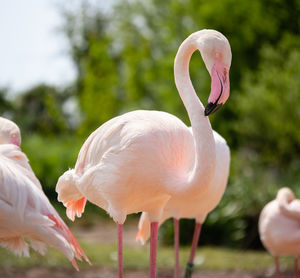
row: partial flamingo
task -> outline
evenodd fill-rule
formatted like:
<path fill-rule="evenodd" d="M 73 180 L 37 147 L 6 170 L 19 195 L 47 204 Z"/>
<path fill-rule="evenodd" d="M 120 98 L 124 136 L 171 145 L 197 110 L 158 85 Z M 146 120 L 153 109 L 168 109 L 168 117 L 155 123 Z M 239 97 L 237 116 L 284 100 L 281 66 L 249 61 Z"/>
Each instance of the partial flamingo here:
<path fill-rule="evenodd" d="M 81 149 L 74 169 L 65 172 L 60 178 L 57 185 L 58 198 L 67 208 L 67 215 L 74 220 L 75 215 L 80 216 L 84 210 L 86 199 L 106 210 L 117 224 L 119 237 L 119 277 L 123 277 L 122 256 L 121 244 L 122 240 L 122 226 L 128 213 L 147 212 L 151 224 L 150 241 L 150 278 L 156 277 L 156 254 L 158 223 L 162 216 L 165 205 L 171 197 L 186 197 L 204 193 L 210 188 L 212 179 L 215 175 L 216 161 L 216 149 L 212 129 L 207 115 L 211 114 L 223 105 L 229 96 L 229 69 L 231 61 L 231 53 L 228 41 L 222 34 L 214 30 L 201 30 L 190 35 L 181 45 L 176 56 L 174 68 L 176 86 L 190 118 L 193 132 L 178 118 L 165 112 L 140 110 L 127 113 L 112 119 L 101 126 L 89 136 Z M 212 79 L 211 91 L 206 109 L 201 103 L 194 90 L 189 75 L 189 62 L 192 55 L 198 48 L 201 54 Z"/>
<path fill-rule="evenodd" d="M 259 230 L 260 238 L 264 246 L 274 258 L 276 269 L 276 277 L 280 278 L 279 260 L 279 256 L 295 256 L 294 267 L 294 278 L 298 277 L 298 257 L 300 254 L 300 200 L 295 198 L 295 196 L 289 188 L 285 187 L 280 189 L 277 193 L 276 199 L 268 203 L 263 209 L 259 218 Z"/>
<path fill-rule="evenodd" d="M 202 225 L 206 218 L 208 213 L 212 211 L 219 203 L 224 193 L 227 183 L 229 173 L 230 159 L 230 150 L 224 138 L 216 132 L 213 131 L 216 149 L 216 166 L 215 175 L 207 191 L 199 195 L 198 194 L 191 196 L 185 196 L 186 198 L 180 196 L 172 197 L 166 204 L 162 217 L 159 222 L 159 226 L 166 220 L 171 217 L 174 218 L 174 241 L 175 257 L 174 278 L 179 278 L 179 219 L 182 218 L 194 218 L 196 222 L 190 257 L 186 269 L 185 277 L 191 277 L 194 263 L 194 259 L 197 246 Z M 137 234 L 137 240 L 140 240 L 143 245 L 149 237 L 150 233 L 150 222 L 147 213 L 142 213 L 139 224 L 139 230 Z"/>
<path fill-rule="evenodd" d="M 75 259 L 82 260 L 82 256 L 87 262 L 90 262 L 66 225 L 52 206 L 43 191 L 41 185 L 31 169 L 26 156 L 20 149 L 21 138 L 19 129 L 14 123 L 6 119 L 0 117 L 0 245 L 20 256 L 29 257 L 29 244 L 35 250 L 44 255 L 46 251 L 46 245 L 54 247 L 63 253 L 72 263 L 74 267 L 78 270 L 78 266 Z"/>

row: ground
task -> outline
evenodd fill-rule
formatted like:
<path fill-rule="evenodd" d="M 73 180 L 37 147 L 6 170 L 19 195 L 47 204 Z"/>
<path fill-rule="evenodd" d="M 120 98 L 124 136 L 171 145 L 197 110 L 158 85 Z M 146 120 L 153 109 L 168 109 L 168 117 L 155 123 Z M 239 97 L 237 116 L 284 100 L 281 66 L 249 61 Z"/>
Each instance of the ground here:
<path fill-rule="evenodd" d="M 70 277 L 75 278 L 114 278 L 119 276 L 116 271 L 111 269 L 99 268 L 94 268 L 82 270 L 80 272 L 76 272 L 70 269 L 57 268 L 37 267 L 32 268 L 26 269 L 4 268 L 0 269 L 0 277 L 13 278 L 51 278 L 66 278 Z M 244 271 L 228 270 L 224 271 L 220 270 L 207 270 L 203 271 L 198 271 L 194 273 L 193 278 L 252 278 L 275 277 L 274 272 L 262 271 Z M 147 270 L 125 270 L 124 275 L 127 278 L 149 278 Z M 168 269 L 169 270 L 158 270 L 157 278 L 173 278 L 172 270 Z M 292 277 L 292 273 L 286 272 L 280 277 L 283 278 Z"/>
<path fill-rule="evenodd" d="M 58 252 L 49 250 L 46 258 L 34 253 L 31 258 L 19 259 L 9 254 L 0 256 L 0 277 L 11 278 L 66 278 L 70 277 L 75 278 L 109 278 L 118 277 L 116 267 L 116 260 L 115 255 L 116 230 L 115 226 L 111 224 L 98 225 L 87 228 L 72 226 L 71 230 L 83 245 L 83 250 L 84 248 L 95 266 L 90 267 L 83 263 L 80 264 L 80 272 L 75 271 L 67 260 Z M 249 255 L 249 251 L 239 254 L 235 251 L 219 251 L 215 253 L 214 249 L 203 250 L 200 246 L 198 253 L 198 258 L 195 258 L 200 262 L 192 278 L 252 278 L 275 277 L 274 268 L 270 263 L 272 259 L 266 253 Z M 136 227 L 136 223 L 124 226 L 124 263 L 126 263 L 124 273 L 124 277 L 129 278 L 148 278 L 148 256 L 149 246 L 141 246 L 135 242 Z M 158 253 L 160 262 L 158 267 L 157 278 L 169 278 L 173 277 L 172 264 L 173 266 L 172 248 L 166 248 L 160 245 Z M 292 267 L 283 262 L 282 269 L 284 273 L 280 278 L 292 277 L 292 273 L 286 270 Z M 182 264 L 186 259 L 189 252 L 188 248 L 184 248 L 180 250 Z M 219 260 L 221 263 L 211 265 L 210 262 Z M 253 261 L 251 267 L 245 261 Z M 183 278 L 183 264 L 181 267 Z M 251 270 L 242 270 L 244 267 Z"/>

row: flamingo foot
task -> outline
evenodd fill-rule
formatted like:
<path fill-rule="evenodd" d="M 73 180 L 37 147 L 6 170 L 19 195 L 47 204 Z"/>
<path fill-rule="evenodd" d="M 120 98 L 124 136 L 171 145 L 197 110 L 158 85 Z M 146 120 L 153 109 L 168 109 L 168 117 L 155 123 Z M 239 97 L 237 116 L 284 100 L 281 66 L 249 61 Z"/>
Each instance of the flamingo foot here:
<path fill-rule="evenodd" d="M 188 262 L 186 266 L 185 273 L 185 274 L 184 278 L 191 278 L 192 276 L 192 274 L 194 269 L 194 265 L 195 264 L 191 263 Z"/>
<path fill-rule="evenodd" d="M 184 278 L 188 278 L 192 277 L 194 262 L 195 255 L 198 244 L 200 234 L 202 226 L 202 223 L 198 222 L 196 222 L 192 243 L 191 251 L 189 260 L 186 267 L 185 274 Z"/>

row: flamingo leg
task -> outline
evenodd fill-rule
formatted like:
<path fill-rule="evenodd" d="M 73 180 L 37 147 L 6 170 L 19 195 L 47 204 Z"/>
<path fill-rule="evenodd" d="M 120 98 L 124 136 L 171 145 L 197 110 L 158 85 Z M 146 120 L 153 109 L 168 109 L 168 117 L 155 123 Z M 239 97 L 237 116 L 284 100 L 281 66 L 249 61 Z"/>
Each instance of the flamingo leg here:
<path fill-rule="evenodd" d="M 174 241 L 175 259 L 174 277 L 175 278 L 179 278 L 180 271 L 179 266 L 179 220 L 175 218 L 174 219 Z"/>
<path fill-rule="evenodd" d="M 294 278 L 298 278 L 298 258 L 296 255 L 294 262 Z"/>
<path fill-rule="evenodd" d="M 158 229 L 158 222 L 151 222 L 151 228 L 150 247 L 150 278 L 155 278 L 156 276 L 156 263 L 157 247 Z"/>
<path fill-rule="evenodd" d="M 278 256 L 275 256 L 274 259 L 276 270 L 276 278 L 280 278 L 280 274 L 279 261 Z"/>
<path fill-rule="evenodd" d="M 192 244 L 191 251 L 188 263 L 187 264 L 184 278 L 188 278 L 192 277 L 193 268 L 194 264 L 194 260 L 196 251 L 198 244 L 200 234 L 202 226 L 202 223 L 198 222 L 196 222 L 194 232 Z"/>
<path fill-rule="evenodd" d="M 118 234 L 118 270 L 119 278 L 123 278 L 123 260 L 122 251 L 123 247 L 122 240 L 122 235 L 123 225 L 121 224 L 117 224 Z"/>

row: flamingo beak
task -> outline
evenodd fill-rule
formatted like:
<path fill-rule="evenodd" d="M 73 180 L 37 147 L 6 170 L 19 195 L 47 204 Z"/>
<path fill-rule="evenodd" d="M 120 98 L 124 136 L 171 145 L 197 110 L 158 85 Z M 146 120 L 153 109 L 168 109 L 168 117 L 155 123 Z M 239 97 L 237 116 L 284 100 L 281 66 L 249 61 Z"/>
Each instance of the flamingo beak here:
<path fill-rule="evenodd" d="M 206 106 L 204 111 L 204 115 L 207 116 L 212 114 L 218 110 L 222 107 L 223 103 L 218 103 L 223 93 L 223 84 L 220 78 L 219 77 L 221 89 L 220 90 L 219 96 L 217 98 L 214 102 L 208 102 Z"/>
<path fill-rule="evenodd" d="M 215 112 L 222 107 L 223 103 L 219 103 L 219 104 L 215 102 L 215 103 L 210 102 L 208 103 L 207 104 L 205 108 L 204 115 L 207 116 L 214 113 Z"/>
<path fill-rule="evenodd" d="M 19 147 L 20 147 L 20 142 L 18 140 L 14 139 L 12 139 L 11 142 L 13 144 Z"/>
<path fill-rule="evenodd" d="M 211 92 L 209 97 L 208 102 L 205 108 L 204 115 L 207 116 L 212 114 L 222 107 L 223 104 L 225 103 L 229 96 L 229 77 L 228 71 L 225 67 L 223 63 L 220 61 L 216 61 L 211 71 Z"/>
<path fill-rule="evenodd" d="M 21 143 L 19 137 L 18 139 L 17 135 L 13 134 L 11 137 L 11 141 L 10 139 L 11 144 L 13 144 L 19 147 L 20 147 Z"/>

